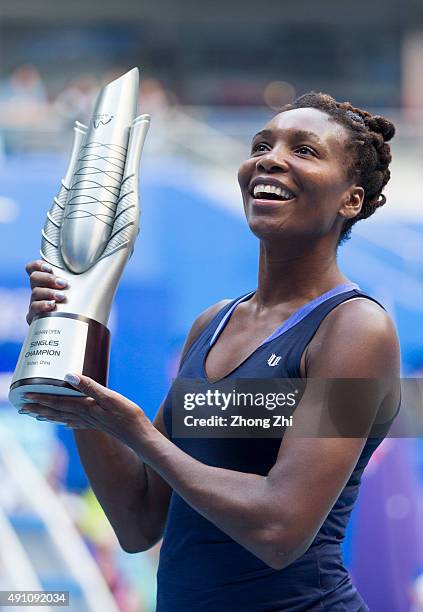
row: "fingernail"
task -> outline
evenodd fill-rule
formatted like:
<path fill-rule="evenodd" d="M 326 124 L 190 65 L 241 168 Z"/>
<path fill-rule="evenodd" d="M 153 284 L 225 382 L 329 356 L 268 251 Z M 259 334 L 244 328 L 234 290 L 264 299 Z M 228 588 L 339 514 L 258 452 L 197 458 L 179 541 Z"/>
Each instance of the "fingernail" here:
<path fill-rule="evenodd" d="M 48 302 L 47 300 L 47 305 L 50 307 L 52 307 L 56 305 L 56 301 L 54 300 L 49 300 Z"/>
<path fill-rule="evenodd" d="M 80 383 L 80 377 L 75 374 L 71 373 L 67 373 L 64 378 L 65 381 L 73 385 L 79 385 Z"/>
<path fill-rule="evenodd" d="M 37 413 L 34 413 L 29 411 L 25 411 L 21 413 L 29 416 L 32 417 L 36 417 L 38 416 Z"/>
<path fill-rule="evenodd" d="M 56 284 L 61 287 L 65 287 L 68 286 L 68 282 L 64 279 L 59 277 L 60 278 L 56 278 Z"/>
<path fill-rule="evenodd" d="M 66 297 L 64 293 L 62 292 L 55 292 L 54 295 L 55 300 L 62 301 Z"/>
<path fill-rule="evenodd" d="M 37 415 L 36 420 L 41 421 L 47 421 L 48 419 L 44 417 L 40 416 L 38 416 Z"/>
<path fill-rule="evenodd" d="M 49 264 L 45 263 L 44 262 L 41 266 L 42 271 L 47 272 L 52 272 L 52 268 Z"/>

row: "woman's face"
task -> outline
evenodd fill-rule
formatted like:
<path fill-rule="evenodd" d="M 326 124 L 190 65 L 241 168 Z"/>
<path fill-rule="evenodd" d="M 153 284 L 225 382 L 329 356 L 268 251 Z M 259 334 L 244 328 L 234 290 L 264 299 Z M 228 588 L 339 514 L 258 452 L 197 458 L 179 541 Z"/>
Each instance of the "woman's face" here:
<path fill-rule="evenodd" d="M 363 189 L 352 184 L 347 175 L 348 156 L 347 151 L 348 134 L 346 130 L 322 111 L 311 108 L 300 108 L 282 112 L 277 115 L 253 138 L 251 156 L 239 167 L 238 178 L 243 197 L 245 214 L 250 227 L 259 238 L 267 239 L 285 237 L 318 238 L 331 232 L 337 240 L 344 220 L 348 217 L 355 216 L 360 210 L 364 193 Z"/>

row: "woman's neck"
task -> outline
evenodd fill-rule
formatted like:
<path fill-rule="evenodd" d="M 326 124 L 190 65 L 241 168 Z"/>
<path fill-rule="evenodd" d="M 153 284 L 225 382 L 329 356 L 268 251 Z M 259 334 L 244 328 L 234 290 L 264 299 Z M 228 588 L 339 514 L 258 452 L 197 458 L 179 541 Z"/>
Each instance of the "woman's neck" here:
<path fill-rule="evenodd" d="M 260 246 L 258 281 L 258 288 L 254 297 L 258 306 L 266 307 L 297 300 L 310 300 L 327 291 L 336 285 L 348 282 L 348 278 L 339 270 L 336 258 L 336 250 L 318 241 L 313 245 L 308 244 L 306 248 L 299 243 L 288 250 L 277 246 L 276 248 L 268 243 L 261 241 Z"/>

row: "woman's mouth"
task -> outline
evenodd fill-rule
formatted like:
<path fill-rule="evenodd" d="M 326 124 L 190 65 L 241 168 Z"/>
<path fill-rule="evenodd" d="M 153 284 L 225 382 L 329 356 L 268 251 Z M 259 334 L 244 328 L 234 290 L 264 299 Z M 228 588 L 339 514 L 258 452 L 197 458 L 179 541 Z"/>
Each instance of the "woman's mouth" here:
<path fill-rule="evenodd" d="M 253 192 L 254 198 L 259 199 L 282 200 L 289 200 L 294 198 L 296 196 L 289 189 L 267 184 L 258 184 L 254 186 Z"/>
<path fill-rule="evenodd" d="M 295 198 L 295 194 L 289 190 L 289 189 L 267 184 L 255 184 L 252 194 L 257 204 L 268 204 L 270 203 L 275 204 L 279 202 L 291 201 Z"/>

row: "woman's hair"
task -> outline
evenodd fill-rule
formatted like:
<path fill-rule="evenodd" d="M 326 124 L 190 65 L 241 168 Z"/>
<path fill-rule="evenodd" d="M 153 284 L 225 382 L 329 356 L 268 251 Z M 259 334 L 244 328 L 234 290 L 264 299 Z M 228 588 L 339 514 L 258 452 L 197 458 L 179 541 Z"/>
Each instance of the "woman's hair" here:
<path fill-rule="evenodd" d="M 350 135 L 347 145 L 349 157 L 347 169 L 349 179 L 355 180 L 365 191 L 362 209 L 356 217 L 345 220 L 340 236 L 339 245 L 350 238 L 351 227 L 358 221 L 369 217 L 386 202 L 386 197 L 381 193 L 390 178 L 389 165 L 392 159 L 390 147 L 387 143 L 395 134 L 395 125 L 383 116 L 373 115 L 365 111 L 354 107 L 348 102 L 338 102 L 331 96 L 325 93 L 309 92 L 299 97 L 293 102 L 284 106 L 280 112 L 293 109 L 310 107 L 321 110 L 345 127 Z"/>

